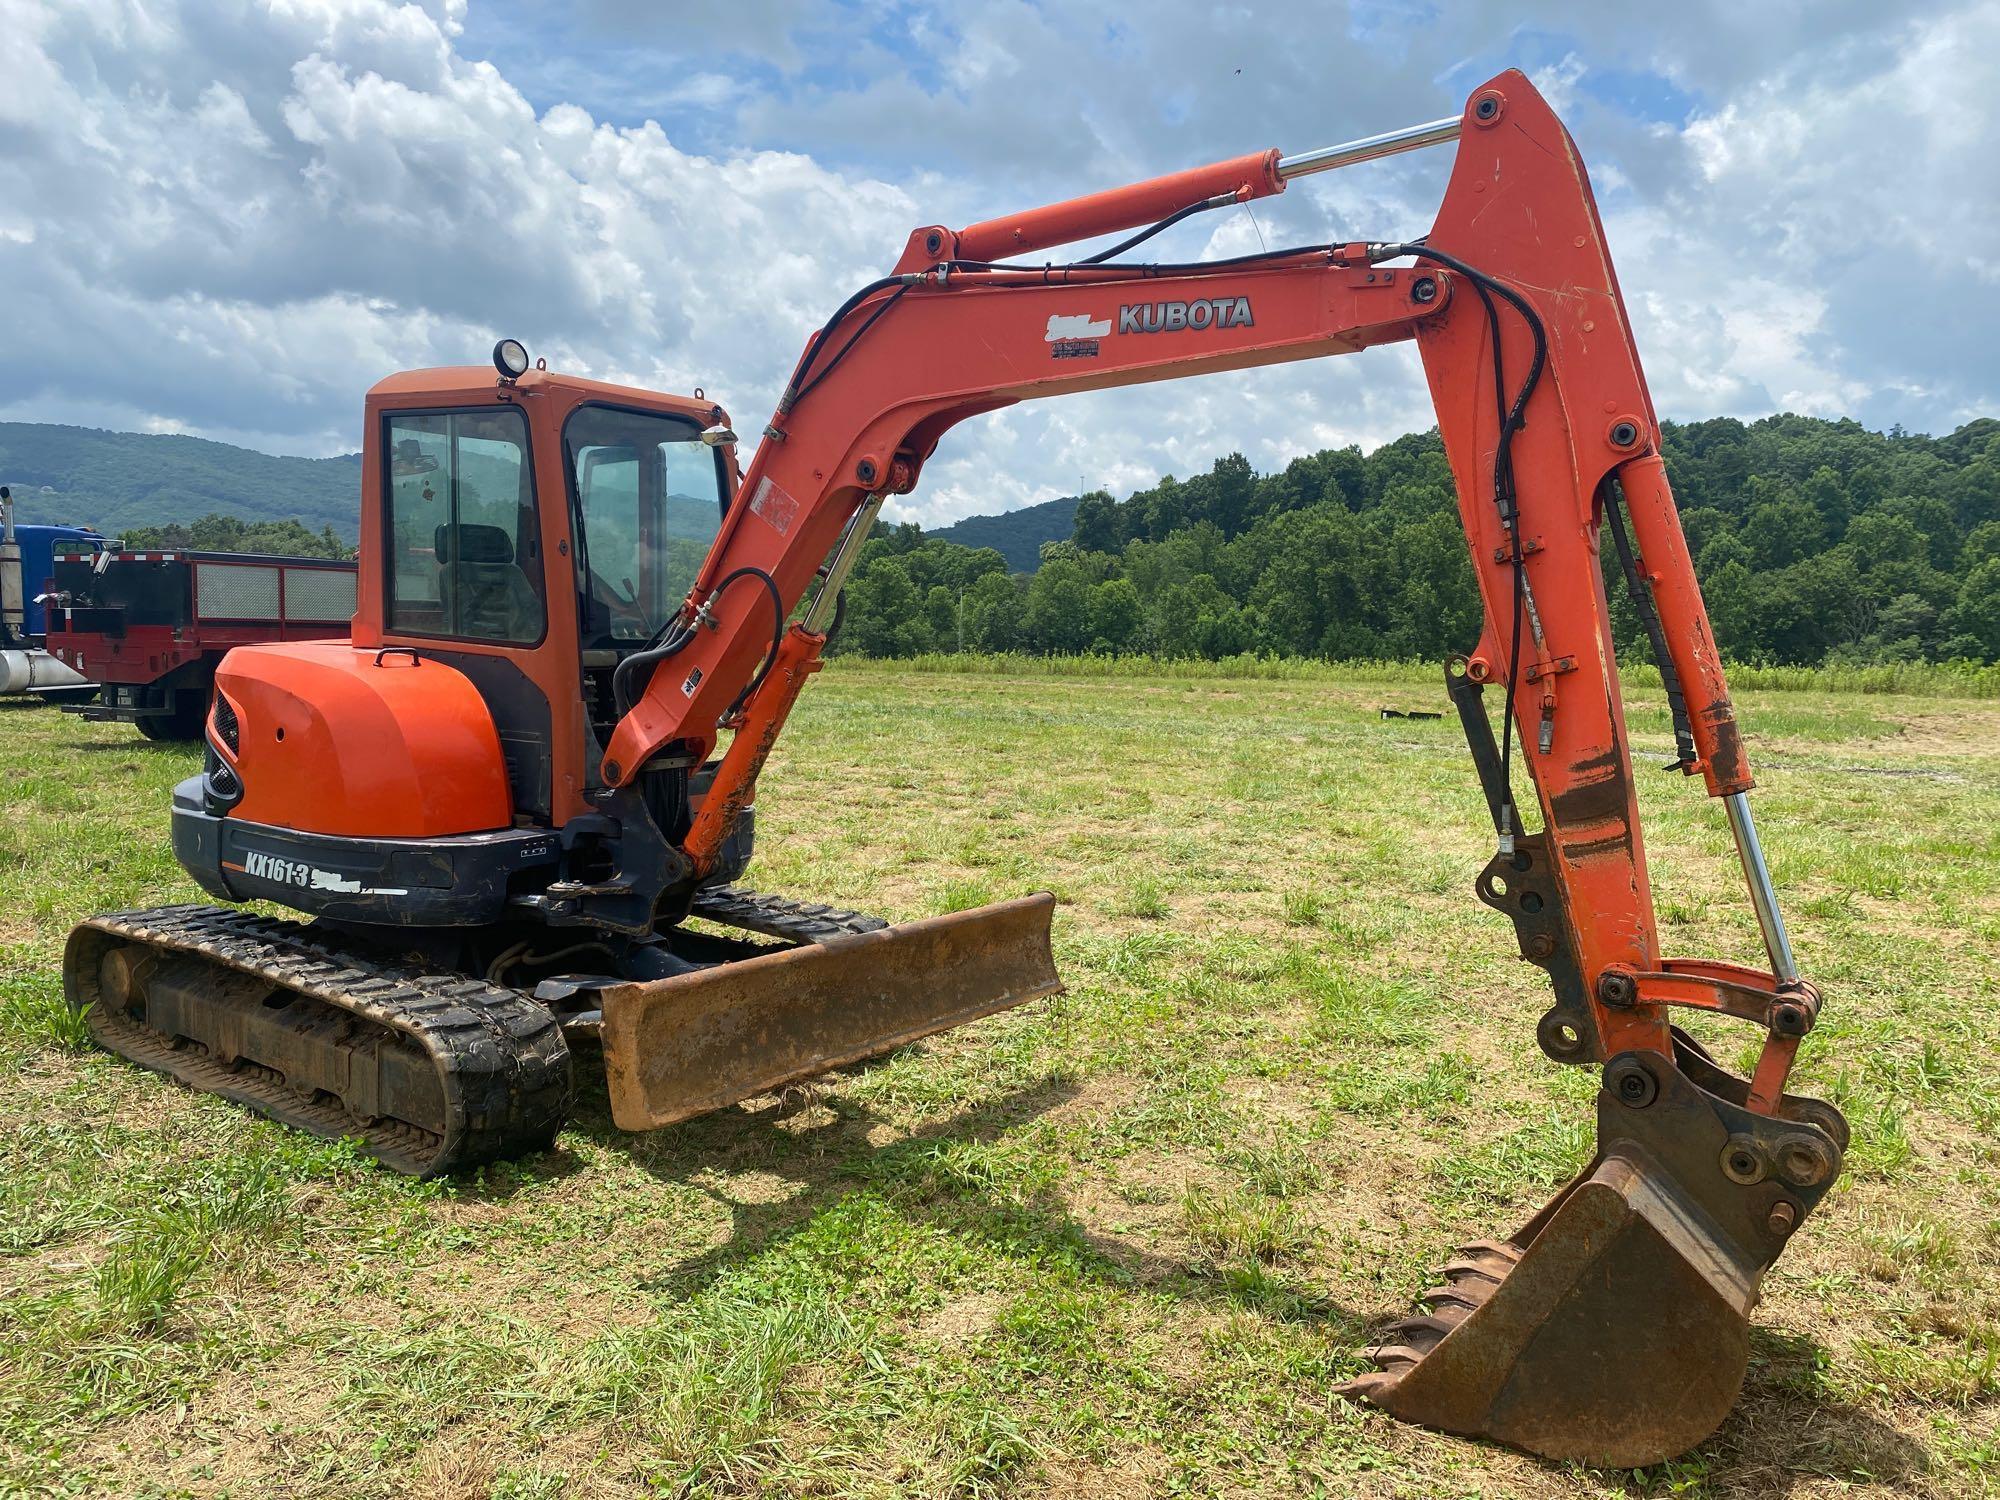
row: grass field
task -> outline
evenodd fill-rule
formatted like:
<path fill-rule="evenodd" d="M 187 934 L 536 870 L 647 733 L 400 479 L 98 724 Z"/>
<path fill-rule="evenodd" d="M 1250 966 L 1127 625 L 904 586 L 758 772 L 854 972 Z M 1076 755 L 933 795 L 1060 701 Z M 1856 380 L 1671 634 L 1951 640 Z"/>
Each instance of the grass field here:
<path fill-rule="evenodd" d="M 166 851 L 166 793 L 195 757 L 47 711 L 0 706 L 0 1493 L 532 1497 L 575 1495 L 1953 1495 L 2000 1492 L 2000 1070 L 1993 1013 L 2000 946 L 2000 702 L 1780 692 L 1744 693 L 1761 818 L 1803 960 L 1829 998 L 1802 1069 L 1854 1122 L 1850 1171 L 1766 1282 L 1745 1399 L 1715 1440 L 1644 1476 L 1578 1471 L 1405 1427 L 1328 1398 L 1376 1323 L 1405 1311 L 1455 1241 L 1512 1229 L 1588 1155 L 1593 1076 L 1545 1062 L 1532 1041 L 1547 989 L 1469 888 L 1491 842 L 1454 723 L 1380 719 L 1379 706 L 1443 708 L 1428 680 L 957 676 L 839 664 L 812 687 L 764 782 L 756 884 L 912 918 L 1044 887 L 1061 897 L 1055 941 L 1070 992 L 814 1087 L 644 1138 L 613 1131 L 596 1080 L 555 1151 L 460 1183 L 415 1184 L 84 1048 L 61 1005 L 55 967 L 71 920 L 94 910 L 195 898 Z M 1720 813 L 1679 777 L 1641 773 L 1668 951 L 1757 961 L 1759 953 Z M 1632 716 L 1642 763 L 1670 755 L 1665 715 L 1648 704 Z M 1744 1061 L 1749 1037 L 1708 1028 L 1725 1060 Z"/>

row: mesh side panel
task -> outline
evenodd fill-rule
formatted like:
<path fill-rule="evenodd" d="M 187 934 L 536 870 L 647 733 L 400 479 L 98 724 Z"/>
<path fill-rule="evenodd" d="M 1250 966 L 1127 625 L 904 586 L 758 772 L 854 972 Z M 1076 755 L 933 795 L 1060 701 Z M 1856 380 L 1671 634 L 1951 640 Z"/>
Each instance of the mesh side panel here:
<path fill-rule="evenodd" d="M 232 754 L 240 753 L 240 727 L 238 719 L 226 696 L 218 692 L 214 700 L 213 716 L 217 733 Z"/>
<path fill-rule="evenodd" d="M 350 620 L 356 609 L 357 572 L 350 570 L 287 568 L 285 572 L 286 616 L 293 621 L 338 622 Z"/>
<path fill-rule="evenodd" d="M 261 620 L 279 620 L 279 569 L 274 566 L 205 563 L 195 563 L 198 615 L 203 618 Z"/>

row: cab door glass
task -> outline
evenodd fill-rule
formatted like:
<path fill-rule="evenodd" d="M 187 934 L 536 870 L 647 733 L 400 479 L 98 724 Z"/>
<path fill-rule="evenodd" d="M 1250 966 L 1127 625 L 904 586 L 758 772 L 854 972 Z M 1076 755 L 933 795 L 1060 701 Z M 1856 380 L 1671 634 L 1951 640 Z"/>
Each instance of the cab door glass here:
<path fill-rule="evenodd" d="M 539 527 L 525 419 L 517 409 L 504 407 L 464 412 L 391 414 L 385 421 L 388 629 L 396 633 L 526 645 L 542 639 L 546 620 Z"/>
<path fill-rule="evenodd" d="M 579 582 L 586 645 L 639 644 L 652 639 L 676 615 L 720 527 L 726 495 L 718 452 L 700 441 L 700 426 L 684 417 L 589 406 L 579 409 L 565 425 L 565 442 L 576 496 Z"/>

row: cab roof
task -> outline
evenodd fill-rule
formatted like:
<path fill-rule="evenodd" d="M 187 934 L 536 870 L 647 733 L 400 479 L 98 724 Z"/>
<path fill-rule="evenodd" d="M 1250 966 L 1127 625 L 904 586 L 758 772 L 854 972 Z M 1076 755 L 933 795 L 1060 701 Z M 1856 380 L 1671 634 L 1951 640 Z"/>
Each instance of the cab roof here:
<path fill-rule="evenodd" d="M 594 380 L 556 371 L 531 368 L 515 382 L 515 388 L 526 391 L 539 389 L 577 399 L 593 399 L 678 413 L 706 421 L 720 406 L 709 399 L 671 394 Z M 398 372 L 379 381 L 367 392 L 370 404 L 405 404 L 413 398 L 452 400 L 491 394 L 501 381 L 492 365 L 425 368 Z"/>

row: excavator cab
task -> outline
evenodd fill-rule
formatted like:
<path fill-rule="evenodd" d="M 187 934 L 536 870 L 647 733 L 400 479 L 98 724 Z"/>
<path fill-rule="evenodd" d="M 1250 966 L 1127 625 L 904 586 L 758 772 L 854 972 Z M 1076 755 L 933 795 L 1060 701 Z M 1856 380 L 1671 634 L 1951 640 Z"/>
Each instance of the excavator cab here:
<path fill-rule="evenodd" d="M 71 995 L 114 1049 L 310 1129 L 357 1135 L 398 1168 L 435 1174 L 545 1142 L 569 1107 L 569 1047 L 602 1051 L 617 1123 L 653 1129 L 1056 991 L 1046 895 L 907 924 L 735 887 L 753 850 L 754 807 L 736 805 L 726 835 L 698 861 L 685 851 L 719 764 L 709 743 L 665 746 L 620 787 L 603 777 L 604 750 L 624 712 L 618 673 L 686 624 L 689 592 L 730 511 L 737 475 L 725 413 L 712 404 L 528 369 L 496 353 L 495 366 L 405 372 L 369 392 L 364 447 L 362 568 L 351 640 L 241 647 L 219 668 L 204 770 L 176 788 L 171 818 L 176 856 L 204 888 L 225 902 L 276 901 L 316 920 L 307 928 L 216 912 L 167 929 L 108 920 L 78 930 L 69 965 Z M 441 993 L 493 1020 L 505 1038 L 482 1054 L 436 1032 L 428 1004 Z M 309 985 L 298 966 L 333 962 L 352 976 L 331 989 Z M 405 986 L 407 1012 L 385 1007 L 387 984 Z"/>

